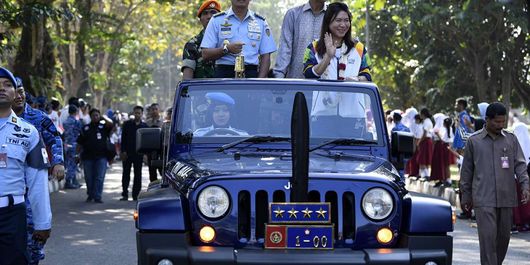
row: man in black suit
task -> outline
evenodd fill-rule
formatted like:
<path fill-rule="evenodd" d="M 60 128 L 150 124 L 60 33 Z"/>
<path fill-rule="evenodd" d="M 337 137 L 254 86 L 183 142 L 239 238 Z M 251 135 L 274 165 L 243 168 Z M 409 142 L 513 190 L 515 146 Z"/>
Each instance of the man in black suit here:
<path fill-rule="evenodd" d="M 136 152 L 136 133 L 138 129 L 149 127 L 146 123 L 142 121 L 143 111 L 143 107 L 139 106 L 135 106 L 133 109 L 134 119 L 125 121 L 122 128 L 121 143 L 121 151 L 120 155 L 123 164 L 122 185 L 123 190 L 121 201 L 128 201 L 128 189 L 130 181 L 131 165 L 134 169 L 134 176 L 132 192 L 132 196 L 133 200 L 137 200 L 138 195 L 141 189 L 142 171 L 142 167 L 143 159 L 142 155 Z"/>

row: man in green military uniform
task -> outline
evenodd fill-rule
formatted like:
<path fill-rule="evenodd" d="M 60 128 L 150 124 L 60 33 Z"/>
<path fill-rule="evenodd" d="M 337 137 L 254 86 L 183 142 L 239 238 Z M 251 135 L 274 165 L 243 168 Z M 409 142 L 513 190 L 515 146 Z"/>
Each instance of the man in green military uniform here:
<path fill-rule="evenodd" d="M 209 78 L 213 77 L 215 70 L 215 61 L 209 61 L 203 60 L 200 45 L 202 41 L 206 27 L 212 16 L 221 10 L 221 6 L 219 2 L 215 0 L 206 0 L 199 8 L 197 15 L 203 27 L 200 33 L 185 44 L 183 55 L 183 64 L 181 70 L 183 74 L 183 80 L 189 80 L 195 78 Z"/>

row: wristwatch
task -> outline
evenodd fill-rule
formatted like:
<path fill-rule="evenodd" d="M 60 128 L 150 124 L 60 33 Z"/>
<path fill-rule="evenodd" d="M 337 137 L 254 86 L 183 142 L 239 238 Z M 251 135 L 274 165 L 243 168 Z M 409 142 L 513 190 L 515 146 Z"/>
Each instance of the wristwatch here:
<path fill-rule="evenodd" d="M 229 42 L 228 40 L 224 40 L 223 43 L 223 55 L 225 55 L 229 53 L 228 46 Z"/>

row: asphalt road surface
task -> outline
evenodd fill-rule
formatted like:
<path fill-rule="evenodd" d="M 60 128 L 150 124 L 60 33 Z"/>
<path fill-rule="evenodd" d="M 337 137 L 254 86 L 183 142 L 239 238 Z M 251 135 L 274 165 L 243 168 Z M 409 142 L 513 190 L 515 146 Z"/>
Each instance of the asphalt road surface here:
<path fill-rule="evenodd" d="M 132 216 L 136 203 L 132 201 L 125 202 L 117 200 L 121 197 L 121 163 L 117 162 L 107 172 L 103 198 L 104 204 L 86 203 L 86 191 L 85 186 L 78 190 L 61 190 L 52 194 L 51 198 L 53 214 L 53 226 L 52 235 L 46 245 L 46 259 L 40 264 L 49 265 L 75 264 L 82 265 L 86 264 L 95 265 L 133 265 L 137 263 L 134 222 Z M 454 238 L 454 247 L 453 264 L 480 264 L 477 232 L 472 222 L 458 220 L 455 226 L 455 231 L 451 234 Z M 530 233 L 519 233 L 512 236 L 508 253 L 504 263 L 506 265 L 511 264 L 515 265 L 530 264 Z M 147 186 L 148 178 L 147 167 L 143 169 L 143 187 Z"/>

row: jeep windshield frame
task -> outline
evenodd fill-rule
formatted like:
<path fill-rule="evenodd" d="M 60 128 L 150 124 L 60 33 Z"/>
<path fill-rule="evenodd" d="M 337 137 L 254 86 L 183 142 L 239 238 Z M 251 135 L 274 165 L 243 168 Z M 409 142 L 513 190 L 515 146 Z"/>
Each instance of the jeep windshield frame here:
<path fill-rule="evenodd" d="M 292 104 L 296 92 L 303 92 L 306 96 L 310 120 L 310 144 L 314 146 L 340 138 L 354 138 L 374 142 L 363 146 L 386 146 L 386 137 L 384 119 L 376 117 L 383 117 L 382 109 L 376 85 L 368 83 L 308 81 L 304 80 L 273 81 L 248 79 L 243 81 L 239 80 L 195 81 L 182 83 L 176 95 L 174 116 L 171 133 L 188 137 L 176 137 L 175 144 L 186 144 L 208 146 L 215 148 L 256 135 L 274 137 L 290 137 Z M 218 130 L 212 125 L 214 121 L 214 111 L 229 112 L 230 126 Z M 290 149 L 290 142 L 276 141 L 253 144 L 253 147 L 266 144 L 280 146 L 284 149 Z M 351 144 L 330 145 L 327 149 L 352 148 Z M 218 110 L 213 108 L 214 105 L 225 105 Z M 346 130 L 348 123 L 353 130 Z"/>

